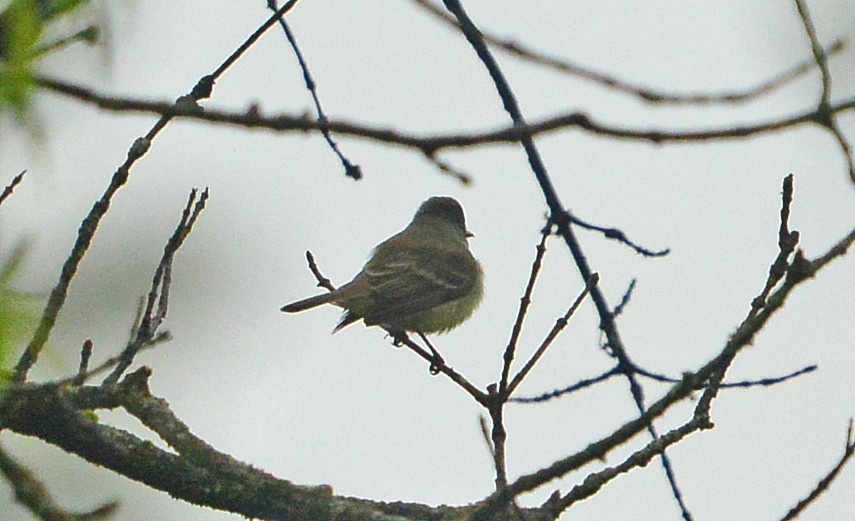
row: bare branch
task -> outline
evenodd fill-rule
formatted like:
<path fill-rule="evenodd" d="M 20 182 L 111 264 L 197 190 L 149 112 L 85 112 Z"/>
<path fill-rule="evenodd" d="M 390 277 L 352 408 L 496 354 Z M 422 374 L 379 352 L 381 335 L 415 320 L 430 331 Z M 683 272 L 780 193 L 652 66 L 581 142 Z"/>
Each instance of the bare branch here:
<path fill-rule="evenodd" d="M 828 489 L 833 481 L 855 453 L 855 439 L 853 439 L 853 424 L 851 419 L 850 419 L 843 456 L 838 461 L 836 465 L 821 479 L 817 483 L 813 490 L 803 499 L 796 504 L 785 516 L 781 518 L 781 521 L 788 521 L 797 518 L 805 508 L 814 503 L 816 499 Z"/>
<path fill-rule="evenodd" d="M 93 368 L 89 368 L 82 376 L 83 383 L 87 381 L 94 376 L 101 374 L 112 368 L 122 360 L 122 352 L 105 360 Z M 149 342 L 139 347 L 137 354 L 155 347 L 160 344 L 172 340 L 171 335 L 167 330 L 159 333 Z M 78 373 L 77 375 L 50 381 L 48 384 L 60 387 L 70 385 L 77 385 L 77 381 L 82 377 Z"/>
<path fill-rule="evenodd" d="M 0 421 L 7 430 L 39 438 L 81 458 L 188 502 L 243 515 L 248 518 L 276 521 L 303 517 L 301 513 L 312 512 L 322 519 L 360 521 L 383 519 L 378 513 L 399 514 L 407 512 L 429 513 L 431 507 L 414 504 L 392 504 L 333 496 L 330 486 L 302 486 L 280 479 L 215 450 L 193 434 L 172 412 L 165 401 L 150 394 L 147 381 L 151 371 L 142 367 L 115 386 L 59 387 L 51 384 L 37 385 L 25 382 L 11 385 L 0 400 Z M 101 424 L 78 410 L 95 409 L 114 409 L 121 406 L 166 441 L 175 451 L 165 450 L 124 430 Z"/>
<path fill-rule="evenodd" d="M 204 190 L 196 201 L 197 190 L 193 189 L 183 212 L 181 220 L 166 245 L 160 262 L 155 270 L 145 309 L 133 340 L 127 344 L 120 357 L 119 361 L 112 372 L 104 381 L 104 385 L 114 385 L 131 364 L 142 346 L 151 343 L 156 336 L 160 326 L 167 315 L 172 265 L 176 253 L 192 230 L 193 225 L 205 206 L 208 196 L 208 189 Z"/>
<path fill-rule="evenodd" d="M 818 365 L 810 365 L 780 376 L 737 381 L 731 382 L 723 382 L 720 387 L 723 388 L 740 388 L 765 387 L 779 384 L 812 372 L 818 369 Z M 656 381 L 667 383 L 676 383 L 680 379 L 649 371 L 636 365 L 634 370 L 638 375 L 646 377 Z"/>
<path fill-rule="evenodd" d="M 125 162 L 118 167 L 105 191 L 81 223 L 75 243 L 68 258 L 63 265 L 59 279 L 49 297 L 40 322 L 30 342 L 16 364 L 13 380 L 19 382 L 26 380 L 28 372 L 36 362 L 41 351 L 48 339 L 61 309 L 64 305 L 70 283 L 90 245 L 101 220 L 109 209 L 113 196 L 128 180 L 132 166 L 147 152 L 155 138 L 175 116 L 164 113 L 145 136 L 137 139 L 129 149 Z M 222 74 L 273 24 L 296 4 L 297 0 L 290 0 L 260 27 L 211 74 L 201 78 L 189 93 L 177 99 L 171 107 L 194 112 L 201 112 L 197 102 L 210 96 L 215 81 Z"/>
<path fill-rule="evenodd" d="M 583 379 L 567 387 L 537 396 L 533 397 L 513 397 L 509 399 L 510 402 L 525 403 L 536 403 L 550 400 L 591 386 L 609 379 L 623 374 L 618 366 L 616 366 L 595 377 Z"/>
<path fill-rule="evenodd" d="M 817 113 L 821 118 L 821 123 L 830 131 L 837 141 L 847 163 L 850 178 L 855 184 L 855 163 L 851 148 L 839 127 L 835 113 L 831 109 L 831 89 L 832 77 L 828 65 L 828 55 L 821 46 L 807 6 L 803 0 L 795 0 L 797 9 L 810 43 L 815 61 L 820 71 L 822 87 Z"/>
<path fill-rule="evenodd" d="M 488 427 L 486 422 L 486 418 L 482 415 L 479 415 L 479 424 L 480 430 L 486 446 L 490 454 L 491 458 L 495 458 L 495 449 L 491 440 Z"/>
<path fill-rule="evenodd" d="M 784 131 L 808 124 L 824 125 L 825 116 L 816 110 L 808 110 L 785 117 L 752 123 L 736 123 L 704 129 L 648 129 L 634 128 L 624 125 L 599 122 L 585 113 L 569 112 L 527 123 L 525 135 L 537 136 L 568 129 L 577 128 L 592 134 L 621 140 L 649 142 L 654 144 L 699 142 L 738 139 Z M 39 87 L 93 104 L 105 110 L 121 112 L 141 112 L 251 128 L 262 128 L 274 131 L 321 131 L 317 121 L 304 115 L 283 114 L 263 116 L 256 106 L 242 112 L 211 109 L 200 111 L 198 107 L 175 105 L 170 103 L 104 95 L 93 90 L 52 78 L 40 76 L 34 80 Z M 335 133 L 418 150 L 428 158 L 445 149 L 462 149 L 494 144 L 517 143 L 523 131 L 513 126 L 496 129 L 451 134 L 419 135 L 383 126 L 373 126 L 341 120 L 330 120 L 326 128 Z M 829 105 L 832 115 L 855 110 L 855 99 L 849 99 Z"/>
<path fill-rule="evenodd" d="M 296 39 L 284 18 L 280 16 L 278 21 L 298 61 L 300 67 L 303 73 L 305 83 L 313 99 L 318 118 L 317 119 L 320 130 L 326 142 L 339 159 L 345 170 L 345 175 L 357 181 L 362 178 L 362 173 L 360 167 L 350 162 L 340 150 L 338 145 L 333 139 L 327 126 L 328 119 L 322 107 L 317 91 L 316 84 L 313 79 L 307 64 L 297 44 Z M 278 11 L 277 0 L 268 0 L 268 8 L 274 12 Z"/>
<path fill-rule="evenodd" d="M 487 46 L 480 32 L 466 13 L 459 0 L 443 0 L 445 6 L 455 17 L 462 32 L 487 70 L 506 111 L 512 120 L 516 137 L 526 154 L 531 169 L 540 187 L 558 229 L 573 257 L 581 276 L 586 283 L 591 280 L 593 273 L 566 216 L 565 207 L 561 202 L 533 139 L 532 135 L 509 84 Z M 631 361 L 620 337 L 614 320 L 614 316 L 601 292 L 595 285 L 590 292 L 601 320 L 601 328 L 607 337 L 612 352 L 618 359 L 629 385 L 632 398 L 641 417 L 646 417 L 643 389 L 635 377 L 630 371 Z M 683 500 L 667 455 L 663 452 L 660 458 L 674 497 L 681 509 L 684 519 L 690 520 L 691 516 Z M 648 422 L 646 428 L 652 438 L 656 439 L 657 433 L 653 424 Z"/>
<path fill-rule="evenodd" d="M 790 209 L 793 197 L 793 175 L 789 174 L 783 181 L 782 196 L 782 206 L 780 214 L 780 222 L 778 238 L 779 253 L 769 270 L 769 274 L 763 290 L 752 302 L 752 312 L 757 312 L 765 303 L 769 293 L 780 281 L 786 274 L 789 259 L 798 243 L 799 235 L 797 231 L 789 232 L 789 221 Z"/>
<path fill-rule="evenodd" d="M 89 512 L 77 513 L 68 512 L 58 506 L 47 489 L 28 468 L 19 463 L 0 446 L 0 471 L 10 484 L 15 496 L 16 501 L 25 507 L 40 520 L 47 521 L 95 521 L 108 518 L 118 509 L 119 504 L 116 500 L 104 504 Z"/>
<path fill-rule="evenodd" d="M 516 41 L 502 38 L 487 32 L 482 32 L 485 41 L 497 49 L 531 63 L 544 66 L 559 72 L 582 78 L 599 84 L 607 89 L 625 93 L 650 103 L 673 104 L 704 104 L 745 102 L 770 93 L 808 72 L 813 68 L 814 62 L 810 60 L 804 61 L 760 84 L 744 90 L 716 93 L 698 93 L 676 94 L 652 89 L 621 80 L 614 76 L 585 67 L 532 49 Z M 459 27 L 457 21 L 428 0 L 413 0 L 414 3 L 436 18 L 455 28 Z M 835 54 L 843 50 L 844 42 L 841 38 L 831 43 L 828 49 L 828 55 Z"/>
<path fill-rule="evenodd" d="M 209 76 L 211 84 L 238 60 L 251 46 L 255 44 L 260 37 L 296 5 L 298 0 L 290 0 L 275 12 L 257 29 Z"/>
<path fill-rule="evenodd" d="M 422 151 L 424 157 L 441 172 L 449 176 L 464 185 L 469 185 L 472 183 L 472 179 L 470 175 L 458 169 L 452 165 L 450 163 L 439 158 L 436 153 L 430 153 L 426 151 Z"/>
<path fill-rule="evenodd" d="M 531 302 L 531 298 L 536 280 L 541 268 L 543 258 L 546 251 L 546 241 L 551 233 L 553 226 L 551 220 L 547 218 L 547 222 L 541 233 L 541 239 L 536 249 L 536 254 L 532 266 L 528 282 L 525 289 L 523 297 L 521 297 L 517 316 L 512 330 L 511 337 L 505 350 L 503 357 L 503 367 L 499 385 L 499 393 L 503 396 L 508 396 L 507 387 L 511 367 L 514 357 L 519 337 L 521 333 L 524 320 Z"/>
<path fill-rule="evenodd" d="M 414 342 L 406 335 L 402 335 L 398 332 L 386 330 L 388 334 L 394 338 L 396 343 L 400 342 L 426 361 L 430 363 L 432 369 L 445 375 L 465 391 L 477 402 L 483 406 L 487 405 L 487 395 L 472 384 L 462 375 L 442 361 L 443 362 L 437 365 L 435 356 L 422 348 Z"/>
<path fill-rule="evenodd" d="M 630 240 L 622 230 L 615 228 L 609 228 L 595 225 L 588 223 L 577 217 L 567 212 L 566 215 L 571 222 L 585 229 L 600 232 L 608 239 L 615 240 L 630 247 L 639 254 L 648 257 L 659 257 L 668 255 L 671 249 L 667 248 L 662 250 L 654 251 L 639 245 Z"/>
<path fill-rule="evenodd" d="M 318 286 L 326 289 L 329 291 L 333 291 L 336 289 L 329 279 L 322 275 L 313 255 L 310 251 L 307 250 L 305 255 L 310 269 L 313 274 L 318 282 Z"/>
<path fill-rule="evenodd" d="M 495 473 L 495 477 L 494 481 L 496 494 L 504 494 L 508 485 L 506 451 L 507 432 L 504 423 L 504 406 L 506 402 L 506 396 L 501 394 L 498 388 L 494 383 L 487 387 L 488 393 L 488 400 L 486 407 L 490 415 L 492 426 L 490 430 L 490 436 Z"/>
<path fill-rule="evenodd" d="M 812 261 L 806 259 L 798 252 L 783 283 L 770 295 L 765 306 L 755 313 L 751 311 L 736 329 L 718 355 L 694 373 L 685 373 L 683 379 L 668 390 L 664 396 L 649 406 L 644 414 L 628 422 L 606 437 L 592 443 L 582 450 L 533 473 L 521 476 L 502 493 L 493 495 L 484 501 L 483 512 L 490 512 L 520 494 L 534 489 L 583 466 L 589 462 L 604 458 L 609 451 L 625 442 L 646 428 L 655 419 L 660 416 L 675 403 L 686 398 L 697 389 L 710 382 L 721 381 L 733 360 L 743 348 L 751 343 L 756 335 L 776 312 L 782 307 L 793 290 L 814 275 L 831 261 L 845 254 L 855 241 L 855 228 L 824 254 Z M 698 406 L 705 405 L 711 401 L 718 388 L 717 384 L 708 387 Z"/>
<path fill-rule="evenodd" d="M 569 320 L 581 304 L 584 299 L 598 283 L 599 279 L 599 275 L 595 272 L 588 281 L 586 286 L 563 316 L 557 320 L 555 325 L 532 356 L 518 373 L 514 377 L 507 389 L 507 396 L 512 395 L 516 389 L 543 355 L 560 333 L 568 324 Z"/>
<path fill-rule="evenodd" d="M 619 367 L 617 366 L 594 377 L 581 380 L 569 386 L 536 396 L 528 397 L 513 397 L 509 399 L 510 402 L 525 403 L 537 403 L 554 399 L 584 389 L 622 374 Z M 757 387 L 765 387 L 779 384 L 812 372 L 819 368 L 815 365 L 810 365 L 780 376 L 728 382 L 723 382 L 720 387 L 724 389 L 736 388 L 743 389 Z M 679 383 L 681 379 L 653 372 L 634 364 L 633 372 L 638 375 L 658 382 L 674 384 Z M 702 383 L 697 389 L 702 389 L 706 387 L 706 383 Z"/>
<path fill-rule="evenodd" d="M 13 178 L 11 182 L 7 185 L 0 196 L 0 204 L 2 204 L 13 192 L 16 186 L 21 182 L 23 178 L 26 173 L 26 169 Z"/>
<path fill-rule="evenodd" d="M 624 310 L 629 303 L 633 294 L 635 288 L 637 284 L 637 280 L 633 278 L 627 288 L 622 297 L 620 302 L 614 307 L 612 314 L 615 318 L 622 314 Z"/>
<path fill-rule="evenodd" d="M 443 359 L 438 360 L 434 354 L 430 353 L 410 339 L 406 333 L 384 329 L 393 339 L 393 344 L 398 346 L 403 345 L 431 364 L 430 366 L 432 374 L 442 373 L 464 390 L 478 403 L 486 407 L 488 402 L 487 394 L 477 388 L 462 375 L 446 364 Z M 307 251 L 306 256 L 309 267 L 319 286 L 334 292 L 335 287 L 328 278 L 323 275 L 318 266 L 312 253 Z"/>
<path fill-rule="evenodd" d="M 592 496 L 612 480 L 622 474 L 639 467 L 644 467 L 654 458 L 661 455 L 666 448 L 679 442 L 689 435 L 699 430 L 711 428 L 710 420 L 700 413 L 694 416 L 689 422 L 662 435 L 651 441 L 643 448 L 635 452 L 618 465 L 614 467 L 609 467 L 591 474 L 586 477 L 583 483 L 574 487 L 557 501 L 551 501 L 546 505 L 556 516 L 577 502 Z"/>
<path fill-rule="evenodd" d="M 73 385 L 82 386 L 85 381 L 88 370 L 89 363 L 93 349 L 93 343 L 91 339 L 87 339 L 83 344 L 81 350 L 80 361 L 78 371 L 72 382 Z"/>

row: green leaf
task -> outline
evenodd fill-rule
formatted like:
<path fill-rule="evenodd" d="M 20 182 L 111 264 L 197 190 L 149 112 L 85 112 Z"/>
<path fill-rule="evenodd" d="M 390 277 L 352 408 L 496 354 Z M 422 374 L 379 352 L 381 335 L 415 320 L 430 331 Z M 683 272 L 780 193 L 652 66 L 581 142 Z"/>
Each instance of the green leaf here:
<path fill-rule="evenodd" d="M 50 4 L 50 12 L 46 17 L 48 20 L 70 12 L 82 5 L 89 3 L 89 0 L 55 0 L 51 2 L 44 2 Z"/>
<path fill-rule="evenodd" d="M 0 15 L 0 76 L 0 108 L 9 104 L 20 116 L 27 110 L 33 90 L 33 62 L 37 55 L 36 46 L 43 29 L 42 21 L 38 15 L 36 2 L 29 0 L 13 0 Z"/>
<path fill-rule="evenodd" d="M 11 285 L 17 270 L 21 264 L 26 248 L 24 243 L 19 243 L 0 270 L 0 367 L 8 368 L 11 361 L 11 355 L 30 338 L 39 320 L 42 296 L 25 293 L 17 290 Z"/>
<path fill-rule="evenodd" d="M 34 69 L 36 60 L 47 51 L 59 46 L 55 42 L 46 46 L 39 44 L 47 26 L 57 20 L 69 18 L 70 14 L 78 8 L 89 3 L 89 0 L 12 0 L 0 14 L 0 111 L 10 106 L 20 118 L 25 116 L 35 89 L 34 80 Z M 59 42 L 87 40 L 97 34 L 96 30 L 88 31 L 79 31 L 71 38 L 60 38 Z"/>

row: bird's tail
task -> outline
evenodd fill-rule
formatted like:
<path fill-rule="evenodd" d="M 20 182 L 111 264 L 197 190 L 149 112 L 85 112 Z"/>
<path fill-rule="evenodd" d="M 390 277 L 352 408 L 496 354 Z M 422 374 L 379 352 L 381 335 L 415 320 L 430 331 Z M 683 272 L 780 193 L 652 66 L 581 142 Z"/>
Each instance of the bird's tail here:
<path fill-rule="evenodd" d="M 337 295 L 333 292 L 322 294 L 311 297 L 286 305 L 281 308 L 281 311 L 289 313 L 293 313 L 302 311 L 313 308 L 320 305 L 333 302 Z"/>

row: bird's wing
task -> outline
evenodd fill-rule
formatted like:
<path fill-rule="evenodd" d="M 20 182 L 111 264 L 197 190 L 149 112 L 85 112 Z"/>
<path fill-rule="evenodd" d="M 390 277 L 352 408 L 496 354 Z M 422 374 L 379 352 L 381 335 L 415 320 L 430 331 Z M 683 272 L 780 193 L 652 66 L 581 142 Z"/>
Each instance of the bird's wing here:
<path fill-rule="evenodd" d="M 364 318 L 366 324 L 382 324 L 430 309 L 447 302 L 463 297 L 471 291 L 477 279 L 477 266 L 468 250 L 454 250 L 438 252 L 434 249 L 414 248 L 396 252 L 388 257 L 381 263 L 368 263 L 363 270 L 364 275 L 370 278 L 371 296 L 371 305 L 369 311 Z"/>

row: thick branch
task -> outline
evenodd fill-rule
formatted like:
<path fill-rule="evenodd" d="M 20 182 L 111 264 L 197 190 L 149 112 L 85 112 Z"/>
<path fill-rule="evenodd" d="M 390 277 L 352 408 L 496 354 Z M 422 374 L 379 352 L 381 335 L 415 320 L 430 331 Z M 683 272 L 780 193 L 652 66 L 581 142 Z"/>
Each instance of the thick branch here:
<path fill-rule="evenodd" d="M 146 385 L 148 370 L 143 368 L 115 386 L 62 387 L 53 385 L 16 384 L 8 389 L 0 406 L 0 426 L 11 431 L 39 438 L 68 452 L 184 501 L 240 514 L 248 518 L 271 520 L 316 518 L 334 521 L 392 519 L 395 515 L 411 519 L 443 519 L 442 513 L 453 518 L 454 509 L 439 509 L 417 504 L 390 504 L 333 496 L 330 488 L 300 486 L 273 476 L 217 451 L 193 435 L 186 426 L 175 418 L 165 401 L 149 394 Z M 179 454 L 166 451 L 125 431 L 99 423 L 77 409 L 124 407 L 167 441 Z"/>

